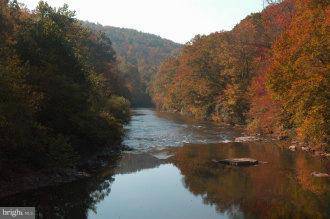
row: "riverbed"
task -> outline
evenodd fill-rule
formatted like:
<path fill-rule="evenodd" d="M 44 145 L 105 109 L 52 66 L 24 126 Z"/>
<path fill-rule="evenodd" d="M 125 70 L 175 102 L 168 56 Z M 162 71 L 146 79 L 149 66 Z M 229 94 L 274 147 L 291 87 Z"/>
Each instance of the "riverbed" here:
<path fill-rule="evenodd" d="M 312 172 L 329 172 L 330 165 L 329 160 L 314 157 L 307 153 L 290 151 L 280 142 L 269 139 L 247 137 L 241 130 L 206 122 L 199 122 L 179 115 L 157 112 L 151 109 L 134 109 L 132 120 L 126 127 L 126 135 L 123 143 L 134 150 L 124 152 L 114 161 L 90 178 L 53 187 L 49 187 L 15 195 L 0 201 L 1 204 L 16 206 L 36 206 L 41 218 L 89 218 L 94 219 L 123 218 L 146 219 L 163 218 L 186 219 L 227 218 L 330 218 L 330 186 L 329 178 L 319 178 L 311 176 Z M 212 161 L 233 157 L 249 157 L 261 161 L 258 165 L 247 167 L 237 167 L 218 164 Z"/>

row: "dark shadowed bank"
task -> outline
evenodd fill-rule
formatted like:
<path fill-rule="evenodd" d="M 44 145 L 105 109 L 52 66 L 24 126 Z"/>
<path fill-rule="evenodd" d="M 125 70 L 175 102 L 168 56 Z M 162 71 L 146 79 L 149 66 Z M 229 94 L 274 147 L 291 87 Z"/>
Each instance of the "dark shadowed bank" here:
<path fill-rule="evenodd" d="M 121 154 L 122 150 L 126 149 L 123 145 L 118 145 L 113 149 L 105 149 L 87 157 L 81 160 L 74 168 L 56 169 L 51 169 L 33 170 L 27 169 L 23 172 L 20 170 L 15 170 L 15 172 L 9 173 L 0 179 L 0 199 L 4 201 L 7 197 L 39 189 L 46 188 L 52 186 L 57 186 L 91 178 L 106 166 L 116 166 L 117 161 Z"/>
<path fill-rule="evenodd" d="M 74 16 L 74 12 L 69 11 L 66 5 L 60 8 L 53 8 L 44 2 L 40 2 L 35 11 L 29 11 L 15 1 L 0 0 L 0 163 L 1 195 L 22 190 L 63 182 L 71 181 L 89 175 L 83 172 L 87 168 L 100 166 L 100 156 L 108 157 L 121 149 L 120 143 L 124 133 L 123 126 L 130 118 L 129 101 L 123 97 L 123 85 L 120 79 L 116 56 L 110 40 L 102 33 L 93 31 L 83 26 Z M 91 164 L 86 164 L 85 160 L 89 160 Z"/>

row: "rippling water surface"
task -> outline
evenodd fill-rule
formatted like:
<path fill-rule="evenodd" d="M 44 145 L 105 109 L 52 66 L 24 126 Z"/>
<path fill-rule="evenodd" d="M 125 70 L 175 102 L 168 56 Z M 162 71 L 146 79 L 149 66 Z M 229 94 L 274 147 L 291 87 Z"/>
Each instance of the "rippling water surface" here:
<path fill-rule="evenodd" d="M 214 124 L 205 122 L 197 122 L 178 115 L 167 113 L 162 113 L 149 109 L 137 109 L 133 111 L 133 118 L 129 125 L 126 127 L 127 133 L 124 143 L 130 147 L 137 149 L 148 149 L 163 146 L 167 147 L 180 146 L 191 143 L 218 143 L 232 141 L 237 133 L 234 132 L 225 127 L 218 126 Z"/>

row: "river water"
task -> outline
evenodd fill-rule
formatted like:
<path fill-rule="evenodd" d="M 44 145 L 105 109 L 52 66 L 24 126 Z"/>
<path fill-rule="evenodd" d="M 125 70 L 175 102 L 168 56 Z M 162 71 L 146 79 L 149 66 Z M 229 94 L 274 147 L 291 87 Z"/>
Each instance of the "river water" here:
<path fill-rule="evenodd" d="M 117 160 L 91 178 L 59 186 L 46 188 L 14 196 L 8 198 L 8 202 L 17 205 L 30 205 L 36 206 L 39 212 L 47 218 L 76 218 L 105 219 L 112 218 L 155 219 L 159 218 L 190 219 L 225 218 L 330 218 L 330 189 L 329 178 L 316 178 L 311 175 L 312 171 L 323 172 L 329 172 L 330 164 L 328 159 L 315 158 L 306 153 L 289 151 L 284 143 L 265 139 L 241 138 L 244 134 L 240 131 L 205 122 L 198 122 L 177 115 L 160 113 L 150 109 L 137 109 L 132 112 L 134 117 L 128 126 L 124 143 L 135 150 L 124 152 Z M 249 157 L 262 161 L 260 165 L 249 167 L 236 167 L 217 164 L 211 161 L 232 157 Z"/>

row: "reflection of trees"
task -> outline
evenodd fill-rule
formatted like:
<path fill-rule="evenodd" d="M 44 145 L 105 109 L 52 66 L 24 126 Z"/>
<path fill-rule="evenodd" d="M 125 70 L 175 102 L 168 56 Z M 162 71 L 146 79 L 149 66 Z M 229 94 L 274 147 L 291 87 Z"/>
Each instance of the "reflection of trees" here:
<path fill-rule="evenodd" d="M 40 189 L 10 197 L 0 201 L 0 206 L 35 206 L 39 214 L 39 218 L 78 218 L 80 219 L 87 218 L 87 214 L 89 210 L 96 210 L 95 205 L 104 199 L 111 192 L 111 185 L 114 179 L 113 177 L 114 170 L 112 166 L 106 168 L 101 172 L 91 178 L 69 183 L 63 185 Z M 106 175 L 102 173 L 106 171 Z"/>
<path fill-rule="evenodd" d="M 184 176 L 184 184 L 194 195 L 202 195 L 206 204 L 215 204 L 219 212 L 226 212 L 234 216 L 237 214 L 237 207 L 248 218 L 281 218 L 285 217 L 296 218 L 325 218 L 329 216 L 330 191 L 328 182 L 323 179 L 313 179 L 310 175 L 311 170 L 320 170 L 324 164 L 318 159 L 314 159 L 310 158 L 304 154 L 297 154 L 284 151 L 270 145 L 261 144 L 236 144 L 214 145 L 192 145 L 177 149 L 176 155 L 173 159 L 174 164 L 179 168 Z M 214 164 L 211 159 L 222 159 L 228 157 L 250 157 L 269 162 L 255 167 L 241 168 Z M 301 174 L 304 174 L 304 180 L 301 180 Z"/>
<path fill-rule="evenodd" d="M 116 173 L 123 174 L 132 173 L 140 171 L 144 169 L 149 169 L 157 167 L 162 164 L 167 163 L 167 161 L 163 160 L 161 160 L 149 154 L 145 153 L 137 154 L 131 153 L 123 154 L 119 167 L 116 168 Z"/>
<path fill-rule="evenodd" d="M 308 190 L 314 193 L 321 195 L 327 190 L 327 186 L 328 184 L 323 183 L 323 181 L 317 178 L 313 177 L 311 177 L 311 172 L 315 171 L 316 170 L 314 166 L 310 165 L 310 163 L 312 159 L 311 157 L 306 158 L 303 153 L 299 153 L 296 160 L 295 159 L 295 164 L 297 168 L 296 172 L 298 181 L 304 189 Z M 324 165 L 323 168 L 322 172 L 330 171 L 330 168 L 329 170 L 325 169 L 330 167 L 330 166 L 328 166 Z M 328 161 L 320 161 L 324 163 Z M 322 170 L 322 167 L 317 168 Z M 327 164 L 330 165 L 330 162 Z"/>
<path fill-rule="evenodd" d="M 144 169 L 156 167 L 165 162 L 154 157 L 148 154 L 124 154 L 121 158 L 120 165 L 116 167 L 117 160 L 120 157 L 114 157 L 114 162 L 91 178 L 78 181 L 79 182 L 68 183 L 63 185 L 40 189 L 10 197 L 0 201 L 0 206 L 36 206 L 41 218 L 74 218 L 81 219 L 86 218 L 89 210 L 97 211 L 96 204 L 103 200 L 107 196 L 110 194 L 111 189 L 111 185 L 114 180 L 113 175 L 119 173 L 129 173 L 138 171 Z"/>

